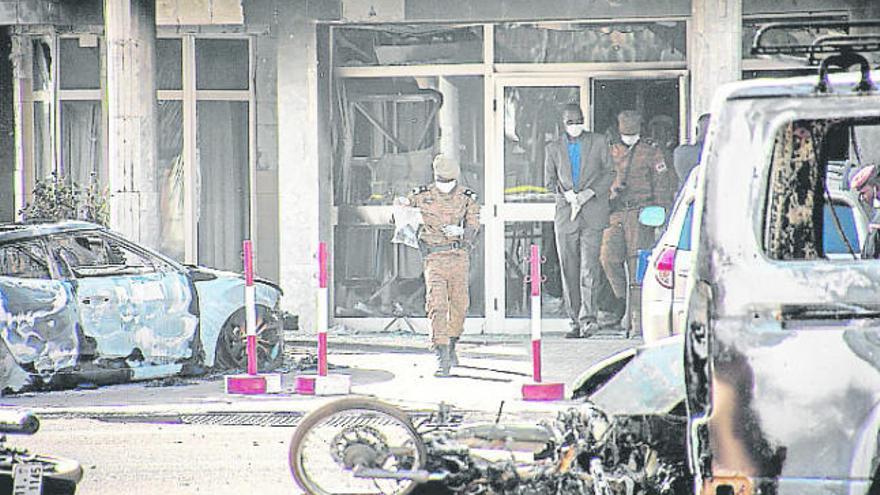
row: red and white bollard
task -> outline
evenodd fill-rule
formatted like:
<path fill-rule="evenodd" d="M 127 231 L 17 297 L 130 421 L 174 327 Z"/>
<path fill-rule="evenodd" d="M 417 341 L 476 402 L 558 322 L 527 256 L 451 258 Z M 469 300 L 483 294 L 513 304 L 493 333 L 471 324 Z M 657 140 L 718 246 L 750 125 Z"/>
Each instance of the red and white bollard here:
<path fill-rule="evenodd" d="M 531 307 L 531 327 L 533 374 L 534 383 L 522 385 L 522 395 L 524 400 L 561 400 L 564 396 L 564 383 L 542 383 L 541 334 L 541 288 L 542 278 L 540 265 L 541 261 L 538 245 L 532 245 L 530 256 Z"/>
<path fill-rule="evenodd" d="M 299 394 L 308 395 L 344 395 L 350 393 L 351 384 L 349 375 L 328 375 L 327 349 L 328 343 L 327 339 L 329 299 L 328 286 L 328 255 L 326 243 L 319 243 L 318 258 L 319 269 L 317 299 L 317 329 L 318 363 L 317 375 L 301 375 L 296 378 L 295 392 Z"/>
<path fill-rule="evenodd" d="M 232 375 L 226 376 L 226 392 L 232 394 L 253 394 L 276 393 L 281 392 L 281 374 L 258 374 L 256 322 L 256 295 L 254 283 L 253 256 L 253 246 L 251 240 L 243 240 L 243 249 L 245 284 L 244 291 L 246 334 L 247 375 Z"/>

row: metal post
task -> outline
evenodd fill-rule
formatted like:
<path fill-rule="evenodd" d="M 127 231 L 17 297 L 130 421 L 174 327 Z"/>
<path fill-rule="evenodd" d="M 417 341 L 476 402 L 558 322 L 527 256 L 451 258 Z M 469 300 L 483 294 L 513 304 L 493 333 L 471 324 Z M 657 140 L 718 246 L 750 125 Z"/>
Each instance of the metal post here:
<path fill-rule="evenodd" d="M 532 347 L 533 375 L 535 383 L 539 383 L 542 381 L 541 370 L 541 275 L 539 248 L 536 244 L 531 246 L 530 263 L 531 295 L 531 329 Z"/>
<path fill-rule="evenodd" d="M 320 242 L 318 256 L 319 268 L 318 310 L 317 314 L 318 352 L 318 372 L 319 376 L 327 376 L 328 369 L 327 360 L 327 338 L 328 316 L 328 290 L 327 286 L 328 278 L 328 274 L 327 265 L 328 261 L 327 246 L 325 242 Z"/>
<path fill-rule="evenodd" d="M 247 342 L 247 374 L 256 376 L 258 368 L 256 349 L 256 318 L 255 293 L 253 267 L 253 249 L 251 240 L 243 240 L 245 282 L 245 306 L 246 320 Z"/>

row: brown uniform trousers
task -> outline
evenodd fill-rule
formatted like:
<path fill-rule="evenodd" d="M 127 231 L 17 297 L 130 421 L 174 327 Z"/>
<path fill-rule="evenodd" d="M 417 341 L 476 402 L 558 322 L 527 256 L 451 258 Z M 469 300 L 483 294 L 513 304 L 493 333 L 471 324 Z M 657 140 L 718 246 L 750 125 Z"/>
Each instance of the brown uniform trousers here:
<path fill-rule="evenodd" d="M 424 271 L 426 287 L 426 311 L 431 324 L 431 340 L 434 345 L 448 345 L 450 337 L 458 337 L 462 334 L 469 303 L 468 285 L 469 273 L 469 249 L 475 240 L 479 227 L 479 205 L 473 192 L 459 185 L 448 194 L 442 193 L 433 184 L 415 189 L 409 196 L 412 206 L 419 208 L 424 220 L 419 232 L 419 238 L 424 257 Z M 445 225 L 458 225 L 464 227 L 464 234 L 459 237 L 448 237 L 441 231 Z"/>
<path fill-rule="evenodd" d="M 633 290 L 630 298 L 633 323 L 637 324 L 640 317 L 638 288 L 636 284 L 636 267 L 638 250 L 651 247 L 653 240 L 653 230 L 640 224 L 638 220 L 641 208 L 653 205 L 669 208 L 674 194 L 677 181 L 675 175 L 667 165 L 661 148 L 647 140 L 640 140 L 632 149 L 621 143 L 611 144 L 611 155 L 615 163 L 616 177 L 612 185 L 612 210 L 608 227 L 604 230 L 600 255 L 600 261 L 616 298 L 625 298 L 628 285 L 624 262 L 629 270 L 629 285 Z M 616 195 L 613 191 L 619 187 L 623 188 Z"/>

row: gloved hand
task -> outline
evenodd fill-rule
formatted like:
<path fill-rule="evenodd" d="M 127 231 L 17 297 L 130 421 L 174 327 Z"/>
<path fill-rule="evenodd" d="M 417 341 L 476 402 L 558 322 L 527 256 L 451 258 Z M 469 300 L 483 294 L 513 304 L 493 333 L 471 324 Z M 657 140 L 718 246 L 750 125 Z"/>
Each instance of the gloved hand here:
<path fill-rule="evenodd" d="M 587 188 L 577 193 L 576 198 L 578 206 L 582 206 L 591 199 L 595 196 L 595 192 L 591 189 Z"/>
<path fill-rule="evenodd" d="M 441 231 L 448 237 L 458 237 L 462 236 L 464 232 L 464 228 L 460 226 L 456 225 L 446 225 L 441 228 Z"/>
<path fill-rule="evenodd" d="M 576 193 L 572 190 L 568 190 L 563 193 L 566 200 L 569 204 L 574 205 L 576 204 L 577 200 L 577 193 Z"/>
<path fill-rule="evenodd" d="M 401 206 L 409 206 L 410 204 L 410 199 L 404 196 L 399 196 L 394 199 L 394 204 Z"/>

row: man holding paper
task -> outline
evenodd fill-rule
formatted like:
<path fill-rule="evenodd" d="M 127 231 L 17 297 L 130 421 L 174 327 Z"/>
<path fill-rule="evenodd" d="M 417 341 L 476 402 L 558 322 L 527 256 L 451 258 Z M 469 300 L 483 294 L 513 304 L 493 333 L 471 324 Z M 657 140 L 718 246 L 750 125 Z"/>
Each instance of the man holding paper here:
<path fill-rule="evenodd" d="M 578 104 L 568 104 L 562 110 L 562 121 L 565 130 L 560 137 L 548 144 L 545 150 L 544 174 L 547 189 L 556 193 L 556 211 L 554 221 L 556 245 L 559 259 L 565 305 L 570 319 L 570 332 L 565 336 L 571 338 L 584 338 L 598 330 L 596 305 L 595 301 L 601 267 L 599 263 L 599 255 L 603 230 L 608 226 L 610 186 L 614 176 L 614 167 L 605 138 L 601 135 L 585 130 L 583 114 Z"/>

